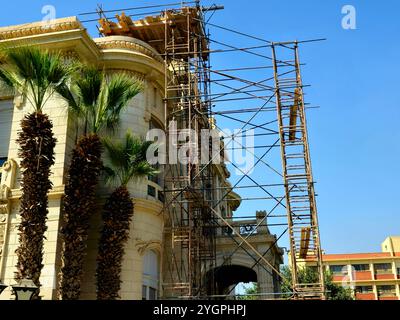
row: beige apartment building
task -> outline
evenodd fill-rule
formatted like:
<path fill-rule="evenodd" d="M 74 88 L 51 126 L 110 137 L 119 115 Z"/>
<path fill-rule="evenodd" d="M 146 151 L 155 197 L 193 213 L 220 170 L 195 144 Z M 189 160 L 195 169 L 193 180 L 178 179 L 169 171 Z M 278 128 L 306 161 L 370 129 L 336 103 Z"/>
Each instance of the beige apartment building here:
<path fill-rule="evenodd" d="M 130 73 L 143 81 L 145 87 L 144 91 L 134 98 L 123 114 L 116 138 L 122 138 L 128 128 L 140 136 L 145 136 L 149 128 L 164 128 L 164 65 L 159 53 L 149 44 L 132 37 L 120 36 L 112 36 L 93 39 L 76 17 L 56 19 L 47 26 L 40 22 L 0 28 L 0 45 L 12 45 L 18 43 L 27 43 L 51 50 L 62 50 L 66 57 L 73 57 L 81 61 L 97 65 L 109 71 L 119 70 Z M 169 254 L 165 251 L 163 203 L 164 199 L 162 179 L 152 179 L 137 183 L 130 183 L 128 187 L 135 204 L 135 212 L 123 263 L 121 299 L 155 299 L 163 296 L 163 281 L 166 270 L 163 258 Z M 10 285 L 14 283 L 14 274 L 16 262 L 15 251 L 18 245 L 17 227 L 19 222 L 20 175 L 18 154 L 18 146 L 15 142 L 21 119 L 30 109 L 29 103 L 19 96 L 15 96 L 3 88 L 0 92 L 0 282 Z M 44 266 L 41 277 L 41 294 L 44 299 L 57 299 L 59 276 L 61 262 L 60 258 L 61 242 L 59 234 L 66 173 L 77 133 L 74 120 L 68 112 L 67 104 L 60 98 L 54 97 L 46 105 L 44 110 L 52 119 L 57 140 L 55 165 L 53 166 L 51 179 L 53 187 L 49 194 L 49 214 L 47 224 L 48 228 L 44 248 Z M 232 255 L 236 245 L 224 230 L 219 230 L 217 238 L 217 265 L 223 261 L 225 256 L 230 256 L 230 262 L 224 266 L 224 276 L 230 278 L 227 284 L 231 285 L 244 280 L 258 282 L 260 290 L 273 293 L 279 291 L 279 280 L 260 265 L 254 267 L 254 257 L 239 249 Z M 100 222 L 100 214 L 94 214 L 92 221 L 85 266 L 85 274 L 81 299 L 96 299 L 95 279 L 95 270 Z M 283 250 L 275 245 L 276 237 L 270 233 L 267 227 L 263 226 L 247 240 L 255 247 L 261 251 L 273 246 L 265 257 L 277 269 L 282 262 Z M 261 211 L 254 215 L 254 220 L 232 222 L 233 212 L 240 204 L 240 196 L 233 192 L 223 201 L 217 210 L 235 226 L 235 232 L 241 233 L 243 225 L 255 225 L 266 213 Z M 230 174 L 222 163 L 214 173 L 215 186 L 229 186 L 228 178 Z M 99 213 L 109 189 L 103 186 L 98 189 Z M 7 289 L 1 294 L 0 299 L 12 299 L 11 290 Z M 396 281 L 397 296 L 399 288 Z M 392 285 L 391 281 L 383 283 Z"/>
<path fill-rule="evenodd" d="M 351 287 L 357 300 L 400 300 L 400 236 L 389 236 L 381 244 L 382 252 L 366 253 L 332 254 L 323 254 L 323 264 L 327 271 L 330 271 L 333 277 L 333 283 L 347 287 Z M 316 264 L 312 261 L 302 261 L 301 266 L 305 265 L 311 267 Z"/>

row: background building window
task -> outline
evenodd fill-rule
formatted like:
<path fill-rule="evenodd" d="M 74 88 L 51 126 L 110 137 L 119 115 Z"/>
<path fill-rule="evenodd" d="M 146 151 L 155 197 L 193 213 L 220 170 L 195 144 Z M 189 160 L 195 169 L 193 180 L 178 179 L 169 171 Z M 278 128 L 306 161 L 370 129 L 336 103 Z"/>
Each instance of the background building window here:
<path fill-rule="evenodd" d="M 375 273 L 380 274 L 384 273 L 382 274 L 392 273 L 392 267 L 391 263 L 382 263 L 378 264 L 374 264 Z"/>
<path fill-rule="evenodd" d="M 345 265 L 331 265 L 329 268 L 331 273 L 334 275 L 344 275 L 348 274 L 347 266 Z"/>
<path fill-rule="evenodd" d="M 369 271 L 370 269 L 370 268 L 369 264 L 355 264 L 351 266 L 356 270 L 354 271 Z"/>
<path fill-rule="evenodd" d="M 143 273 L 142 296 L 142 300 L 155 300 L 158 298 L 159 276 L 159 261 L 158 254 L 152 250 L 148 250 L 143 257 Z"/>
<path fill-rule="evenodd" d="M 395 296 L 396 294 L 395 286 L 393 285 L 384 285 L 380 286 L 377 286 L 378 294 L 380 296 Z"/>
<path fill-rule="evenodd" d="M 373 293 L 373 287 L 371 286 L 356 286 L 355 291 L 357 293 Z"/>

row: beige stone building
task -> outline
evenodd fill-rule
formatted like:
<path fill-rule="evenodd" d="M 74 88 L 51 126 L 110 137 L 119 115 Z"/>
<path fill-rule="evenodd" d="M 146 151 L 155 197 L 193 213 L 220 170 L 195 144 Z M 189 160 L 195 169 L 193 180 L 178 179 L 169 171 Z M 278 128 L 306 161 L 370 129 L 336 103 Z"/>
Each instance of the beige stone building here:
<path fill-rule="evenodd" d="M 145 85 L 144 91 L 134 98 L 124 112 L 116 138 L 123 137 L 127 129 L 140 136 L 145 136 L 149 128 L 157 127 L 163 128 L 165 119 L 163 102 L 164 86 L 164 61 L 153 47 L 135 38 L 119 36 L 114 36 L 92 39 L 76 17 L 53 20 L 50 25 L 44 25 L 40 22 L 0 28 L 0 44 L 10 45 L 21 42 L 37 45 L 44 48 L 62 50 L 68 56 L 74 57 L 83 62 L 97 65 L 108 70 L 119 70 L 132 73 L 143 81 Z M 164 254 L 163 235 L 164 220 L 162 180 L 154 179 L 129 184 L 129 188 L 135 204 L 135 213 L 123 263 L 121 299 L 153 299 L 163 296 L 163 277 L 165 272 L 162 258 Z M 18 245 L 17 225 L 19 221 L 20 175 L 16 139 L 21 118 L 31 109 L 29 105 L 21 96 L 15 96 L 1 88 L 0 95 L 0 170 L 1 175 L 0 192 L 0 282 L 13 285 L 16 260 L 15 251 Z M 61 241 L 59 235 L 66 172 L 77 133 L 75 122 L 62 99 L 55 97 L 46 105 L 44 110 L 52 119 L 57 140 L 55 165 L 53 166 L 51 180 L 54 186 L 49 194 L 49 206 L 48 227 L 44 248 L 44 266 L 41 277 L 41 294 L 44 299 L 57 299 L 60 265 Z M 226 284 L 230 286 L 242 281 L 257 281 L 261 292 L 279 292 L 279 281 L 267 267 L 259 264 L 254 267 L 256 257 L 248 254 L 241 248 L 235 251 L 236 245 L 226 231 L 222 229 L 218 231 L 217 244 L 217 262 L 221 264 L 224 258 L 234 252 L 224 270 L 225 277 L 229 279 Z M 95 214 L 93 218 L 85 266 L 85 274 L 81 299 L 96 299 L 95 272 L 98 238 L 100 226 L 100 214 Z M 266 251 L 276 240 L 265 225 L 257 230 L 256 234 L 249 237 L 249 241 L 258 249 Z M 240 204 L 240 196 L 232 193 L 229 201 L 223 200 L 219 209 L 225 217 L 231 220 L 234 211 Z M 277 269 L 282 262 L 282 250 L 274 244 L 266 257 Z M 255 226 L 265 213 L 259 211 L 254 220 L 233 222 L 237 233 L 242 233 L 243 226 Z M 229 173 L 222 164 L 214 177 L 216 185 L 227 185 Z M 105 187 L 100 187 L 98 193 L 99 212 L 109 189 Z M 8 288 L 1 294 L 0 299 L 13 299 L 11 292 Z"/>

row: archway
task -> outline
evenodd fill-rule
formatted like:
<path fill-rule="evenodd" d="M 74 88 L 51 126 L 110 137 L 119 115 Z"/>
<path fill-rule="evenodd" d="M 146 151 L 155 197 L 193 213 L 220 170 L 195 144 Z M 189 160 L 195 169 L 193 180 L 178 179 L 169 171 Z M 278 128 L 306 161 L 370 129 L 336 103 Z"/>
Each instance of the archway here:
<path fill-rule="evenodd" d="M 257 273 L 252 269 L 244 266 L 238 265 L 224 265 L 213 269 L 208 271 L 206 276 L 207 286 L 207 295 L 225 295 L 229 294 L 229 290 L 231 286 L 236 284 L 241 283 L 257 282 Z"/>

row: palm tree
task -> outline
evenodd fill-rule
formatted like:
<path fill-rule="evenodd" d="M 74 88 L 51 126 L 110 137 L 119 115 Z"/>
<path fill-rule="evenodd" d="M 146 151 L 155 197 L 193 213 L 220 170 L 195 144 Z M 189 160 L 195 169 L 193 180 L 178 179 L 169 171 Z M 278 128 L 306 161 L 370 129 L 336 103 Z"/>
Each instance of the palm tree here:
<path fill-rule="evenodd" d="M 102 147 L 100 136 L 104 129 L 113 129 L 119 122 L 121 111 L 127 106 L 128 102 L 142 90 L 142 84 L 137 80 L 123 73 L 118 73 L 108 76 L 104 72 L 92 67 L 82 67 L 81 73 L 70 89 L 64 87 L 58 92 L 68 100 L 71 110 L 83 123 L 84 133 L 78 140 L 72 152 L 72 157 L 66 182 L 64 204 L 64 222 L 61 232 L 63 239 L 62 261 L 60 287 L 60 297 L 65 300 L 73 300 L 79 298 L 81 290 L 81 282 L 83 274 L 83 265 L 86 252 L 90 218 L 95 208 L 95 191 L 103 165 L 102 160 Z"/>
<path fill-rule="evenodd" d="M 109 197 L 105 204 L 102 217 L 104 223 L 101 232 L 97 262 L 96 278 L 97 282 L 97 298 L 100 300 L 113 300 L 119 298 L 119 293 L 121 281 L 120 276 L 125 243 L 128 239 L 131 219 L 133 215 L 133 203 L 127 185 L 129 181 L 155 175 L 158 171 L 148 163 L 146 159 L 146 153 L 152 142 L 140 139 L 127 132 L 123 142 L 113 142 L 109 139 L 104 139 L 103 142 L 109 158 L 111 166 L 105 167 L 105 171 L 108 181 L 116 181 L 120 184 Z"/>
<path fill-rule="evenodd" d="M 16 252 L 18 258 L 17 265 L 16 280 L 27 278 L 32 279 L 36 286 L 40 286 L 39 278 L 43 267 L 43 244 L 44 234 L 47 229 L 46 223 L 48 212 L 48 193 L 52 186 L 50 179 L 51 167 L 54 163 L 54 150 L 56 142 L 53 132 L 53 125 L 47 114 L 42 111 L 48 101 L 59 88 L 66 85 L 74 69 L 71 65 L 65 63 L 60 53 L 53 53 L 31 46 L 2 50 L 0 66 L 0 82 L 24 96 L 34 110 L 25 115 L 21 122 L 21 130 L 18 134 L 17 142 L 20 146 L 18 154 L 21 159 L 22 178 L 21 182 L 22 190 L 20 209 L 21 221 L 18 228 L 19 232 L 19 246 Z"/>

